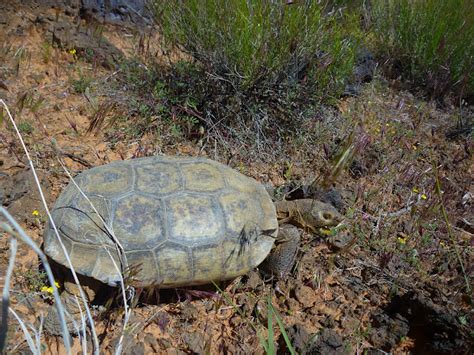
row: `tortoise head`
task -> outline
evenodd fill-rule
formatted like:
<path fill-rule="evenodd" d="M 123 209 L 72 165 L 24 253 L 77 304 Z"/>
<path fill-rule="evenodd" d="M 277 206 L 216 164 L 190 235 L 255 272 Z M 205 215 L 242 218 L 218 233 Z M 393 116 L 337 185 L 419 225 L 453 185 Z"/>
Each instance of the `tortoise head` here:
<path fill-rule="evenodd" d="M 310 203 L 309 208 L 306 209 L 306 213 L 303 218 L 305 223 L 309 227 L 314 229 L 324 227 L 332 227 L 337 225 L 343 220 L 343 216 L 330 204 L 315 200 L 312 200 Z"/>

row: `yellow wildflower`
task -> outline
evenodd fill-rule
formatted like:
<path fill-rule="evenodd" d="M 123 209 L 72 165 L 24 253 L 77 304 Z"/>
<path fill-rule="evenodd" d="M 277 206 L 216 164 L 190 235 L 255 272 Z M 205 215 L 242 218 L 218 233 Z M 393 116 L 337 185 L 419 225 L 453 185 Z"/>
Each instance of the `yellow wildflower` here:
<path fill-rule="evenodd" d="M 427 198 L 426 194 L 422 194 L 421 197 L 421 199 L 426 200 Z"/>
<path fill-rule="evenodd" d="M 333 230 L 329 228 L 325 227 L 321 227 L 323 228 L 319 228 L 319 233 L 323 236 L 329 236 L 333 235 Z"/>
<path fill-rule="evenodd" d="M 39 211 L 35 209 L 35 210 L 32 211 L 32 215 L 36 217 L 40 216 L 39 215 Z"/>
<path fill-rule="evenodd" d="M 53 288 L 51 287 L 44 286 L 41 288 L 41 292 L 49 293 L 52 294 L 53 292 Z"/>
<path fill-rule="evenodd" d="M 408 237 L 405 233 L 399 232 L 397 235 L 397 239 L 400 244 L 405 245 L 407 241 Z"/>
<path fill-rule="evenodd" d="M 49 286 L 44 286 L 41 288 L 41 292 L 50 293 L 48 294 L 53 294 L 53 287 L 51 286 L 47 287 Z M 59 289 L 60 287 L 59 283 L 56 280 L 54 283 L 57 288 Z"/>
<path fill-rule="evenodd" d="M 415 187 L 411 190 L 415 193 L 418 193 L 420 191 Z"/>
<path fill-rule="evenodd" d="M 73 55 L 77 54 L 76 53 L 76 49 L 74 48 L 73 48 L 69 50 L 69 53 Z"/>

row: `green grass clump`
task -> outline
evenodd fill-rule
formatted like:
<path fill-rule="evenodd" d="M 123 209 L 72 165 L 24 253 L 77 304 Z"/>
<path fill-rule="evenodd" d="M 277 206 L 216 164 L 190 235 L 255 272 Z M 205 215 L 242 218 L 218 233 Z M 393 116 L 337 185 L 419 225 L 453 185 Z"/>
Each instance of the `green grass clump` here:
<path fill-rule="evenodd" d="M 474 2 L 467 0 L 374 0 L 371 12 L 374 27 L 375 47 L 383 56 L 390 59 L 398 74 L 419 86 L 425 87 L 434 96 L 440 96 L 450 91 L 456 92 L 463 97 L 474 95 L 474 78 L 472 74 L 474 66 Z"/>
<path fill-rule="evenodd" d="M 168 45 L 175 48 L 179 47 L 203 65 L 207 72 L 230 82 L 239 91 L 251 90 L 257 87 L 281 85 L 293 87 L 303 82 L 313 85 L 312 92 L 318 96 L 336 96 L 343 90 L 346 80 L 351 74 L 353 65 L 355 40 L 353 36 L 347 37 L 341 13 L 336 11 L 328 12 L 316 1 L 296 2 L 289 4 L 285 2 L 233 0 L 192 0 L 186 1 L 172 0 L 170 1 L 155 1 L 154 5 L 157 21 Z"/>

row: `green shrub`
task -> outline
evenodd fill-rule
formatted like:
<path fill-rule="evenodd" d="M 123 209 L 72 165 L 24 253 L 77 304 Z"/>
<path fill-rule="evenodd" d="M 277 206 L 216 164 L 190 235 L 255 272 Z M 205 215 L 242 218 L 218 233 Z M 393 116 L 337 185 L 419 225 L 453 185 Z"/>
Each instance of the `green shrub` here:
<path fill-rule="evenodd" d="M 463 96 L 468 96 L 474 94 L 474 78 L 473 74 L 474 62 L 474 2 L 470 0 L 374 0 L 372 4 L 372 15 L 375 39 L 375 48 L 384 56 L 390 59 L 399 74 L 415 83 L 428 89 L 430 93 L 437 96 L 452 90 Z"/>
<path fill-rule="evenodd" d="M 88 88 L 90 88 L 91 85 L 93 81 L 93 78 L 85 76 L 81 74 L 80 74 L 79 78 L 71 80 L 71 85 L 75 93 L 80 94 L 81 94 L 85 93 Z"/>
<path fill-rule="evenodd" d="M 298 87 L 302 83 L 313 86 L 311 92 L 317 96 L 331 95 L 336 96 L 343 90 L 346 81 L 352 72 L 355 41 L 353 36 L 346 36 L 341 13 L 336 11 L 328 12 L 316 1 L 300 1 L 289 4 L 284 1 L 208 0 L 168 1 L 154 1 L 157 22 L 169 47 L 178 47 L 198 61 L 209 73 L 232 83 L 233 87 L 240 91 L 250 90 L 257 87 L 272 86 Z"/>
<path fill-rule="evenodd" d="M 17 125 L 18 129 L 21 132 L 19 133 L 30 134 L 34 131 L 33 127 L 30 122 L 24 121 L 22 122 L 21 122 Z"/>

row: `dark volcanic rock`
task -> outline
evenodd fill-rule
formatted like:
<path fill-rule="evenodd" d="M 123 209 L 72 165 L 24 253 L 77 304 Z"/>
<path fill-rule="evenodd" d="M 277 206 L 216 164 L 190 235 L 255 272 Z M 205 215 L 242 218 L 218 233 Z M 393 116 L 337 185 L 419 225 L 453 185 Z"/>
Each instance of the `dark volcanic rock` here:
<path fill-rule="evenodd" d="M 65 49 L 74 49 L 78 56 L 99 64 L 107 68 L 112 69 L 115 65 L 123 56 L 122 52 L 101 36 L 96 34 L 90 28 L 82 28 L 73 26 L 70 22 L 58 22 L 51 25 L 50 32 L 54 43 L 59 47 Z"/>
<path fill-rule="evenodd" d="M 339 355 L 348 354 L 352 353 L 347 349 L 345 348 L 342 336 L 332 329 L 325 328 L 321 333 L 317 335 L 315 342 L 309 347 L 305 353 L 310 354 L 337 354 Z"/>
<path fill-rule="evenodd" d="M 349 96 L 355 96 L 359 95 L 361 88 L 363 83 L 366 83 L 372 81 L 375 71 L 377 63 L 372 54 L 367 48 L 362 47 L 358 50 L 356 58 L 356 62 L 353 71 L 353 78 L 351 82 L 345 87 L 344 95 Z"/>
<path fill-rule="evenodd" d="M 104 20 L 110 23 L 115 23 L 128 22 L 140 26 L 150 24 L 152 21 L 151 12 L 147 9 L 145 0 L 81 0 L 81 13 L 90 15 L 94 17 L 98 20 Z"/>
<path fill-rule="evenodd" d="M 453 316 L 443 311 L 442 308 L 420 294 L 415 292 L 409 292 L 403 295 L 396 295 L 385 309 L 385 313 L 378 313 L 372 317 L 372 324 L 373 330 L 370 339 L 374 346 L 389 351 L 403 336 L 407 336 L 413 339 L 415 343 L 413 351 L 418 354 L 467 354 L 473 347 L 473 339 L 469 339 L 461 327 Z"/>
<path fill-rule="evenodd" d="M 342 336 L 332 329 L 326 328 L 319 333 L 309 333 L 302 324 L 296 324 L 288 330 L 288 337 L 296 353 L 301 354 L 337 354 L 339 355 L 350 354 L 349 350 L 345 348 Z M 279 354 L 288 353 L 286 344 L 282 335 L 278 340 L 279 350 Z"/>

